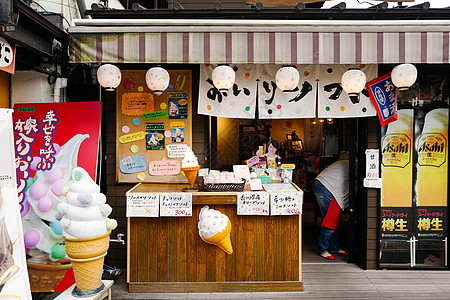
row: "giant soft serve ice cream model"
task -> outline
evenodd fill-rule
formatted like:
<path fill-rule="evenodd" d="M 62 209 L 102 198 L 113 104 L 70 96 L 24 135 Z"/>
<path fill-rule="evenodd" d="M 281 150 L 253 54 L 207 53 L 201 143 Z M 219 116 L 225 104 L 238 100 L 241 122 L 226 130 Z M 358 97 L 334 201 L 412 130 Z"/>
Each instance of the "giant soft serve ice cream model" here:
<path fill-rule="evenodd" d="M 199 234 L 202 240 L 209 244 L 213 244 L 217 246 L 228 254 L 232 254 L 233 252 L 230 235 L 231 229 L 231 223 L 228 217 L 224 214 L 217 210 L 211 209 L 207 206 L 204 206 L 201 210 L 199 216 L 199 222 L 198 224 Z"/>
<path fill-rule="evenodd" d="M 62 203 L 58 204 L 58 210 L 62 215 L 61 224 L 66 246 L 66 252 L 73 265 L 76 286 L 72 294 L 75 296 L 85 297 L 100 292 L 104 287 L 101 278 L 103 270 L 103 262 L 109 247 L 109 236 L 111 231 L 117 227 L 117 221 L 107 218 L 112 211 L 112 208 L 106 204 L 106 196 L 100 192 L 100 188 L 83 168 L 77 167 L 72 172 L 72 178 L 74 178 L 74 182 L 70 187 L 65 189 L 66 195 L 66 203 Z"/>

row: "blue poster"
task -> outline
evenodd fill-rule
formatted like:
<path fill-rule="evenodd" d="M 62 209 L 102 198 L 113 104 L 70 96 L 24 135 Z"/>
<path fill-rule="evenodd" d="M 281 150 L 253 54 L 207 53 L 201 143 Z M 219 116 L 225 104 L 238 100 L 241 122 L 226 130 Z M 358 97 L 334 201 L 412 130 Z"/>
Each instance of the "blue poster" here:
<path fill-rule="evenodd" d="M 370 98 L 376 109 L 381 125 L 384 126 L 398 119 L 397 112 L 397 107 L 396 103 L 397 93 L 397 88 L 393 83 L 391 77 L 391 73 L 389 73 L 366 83 L 366 87 L 370 95 Z"/>

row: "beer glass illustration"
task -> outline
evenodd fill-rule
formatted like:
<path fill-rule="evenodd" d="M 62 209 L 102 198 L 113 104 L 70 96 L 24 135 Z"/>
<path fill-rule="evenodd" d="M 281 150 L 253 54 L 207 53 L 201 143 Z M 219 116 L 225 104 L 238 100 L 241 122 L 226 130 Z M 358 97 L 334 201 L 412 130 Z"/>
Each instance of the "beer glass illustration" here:
<path fill-rule="evenodd" d="M 382 141 L 382 176 L 381 207 L 412 207 L 412 179 L 413 171 L 412 158 L 413 124 L 413 109 L 404 109 L 398 111 L 398 120 L 389 124 L 385 135 Z"/>

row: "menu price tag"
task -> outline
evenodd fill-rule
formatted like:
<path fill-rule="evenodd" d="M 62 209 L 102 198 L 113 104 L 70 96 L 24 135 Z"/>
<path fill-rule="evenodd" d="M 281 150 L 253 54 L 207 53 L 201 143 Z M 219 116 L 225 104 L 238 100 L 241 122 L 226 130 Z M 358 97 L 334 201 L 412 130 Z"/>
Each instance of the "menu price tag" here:
<path fill-rule="evenodd" d="M 158 217 L 159 213 L 159 202 L 160 196 L 159 194 L 139 193 L 130 193 L 132 194 L 127 194 L 127 198 L 126 217 Z"/>
<path fill-rule="evenodd" d="M 160 216 L 192 216 L 192 193 L 160 193 Z"/>
<path fill-rule="evenodd" d="M 265 192 L 238 192 L 237 195 L 237 215 L 269 215 L 269 194 Z"/>
<path fill-rule="evenodd" d="M 270 193 L 271 215 L 297 215 L 302 214 L 303 192 L 299 191 L 297 192 L 275 193 Z"/>

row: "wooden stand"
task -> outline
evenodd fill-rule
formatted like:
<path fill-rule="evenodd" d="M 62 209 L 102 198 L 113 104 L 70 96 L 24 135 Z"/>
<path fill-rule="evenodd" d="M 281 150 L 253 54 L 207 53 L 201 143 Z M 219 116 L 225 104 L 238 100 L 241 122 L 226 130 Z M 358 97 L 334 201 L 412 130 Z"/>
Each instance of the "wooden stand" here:
<path fill-rule="evenodd" d="M 105 288 L 99 293 L 98 294 L 87 297 L 79 298 L 81 297 L 76 297 L 72 296 L 72 292 L 75 287 L 75 284 L 55 298 L 57 300 L 74 300 L 76 299 L 81 300 L 79 299 L 88 300 L 101 300 L 106 298 L 109 300 L 111 300 L 111 288 L 114 282 L 113 280 L 102 280 L 105 286 Z"/>
<path fill-rule="evenodd" d="M 130 292 L 200 292 L 273 291 L 300 291 L 304 289 L 301 280 L 301 215 L 289 216 L 237 216 L 236 199 L 236 192 L 193 192 L 193 202 L 192 217 L 170 217 L 148 218 L 138 217 L 128 218 L 127 280 Z M 230 256 L 216 246 L 205 243 L 200 238 L 198 232 L 198 215 L 204 204 L 229 216 L 232 226 L 231 237 L 234 253 Z M 126 193 L 178 193 L 188 185 L 178 184 L 139 184 Z"/>

